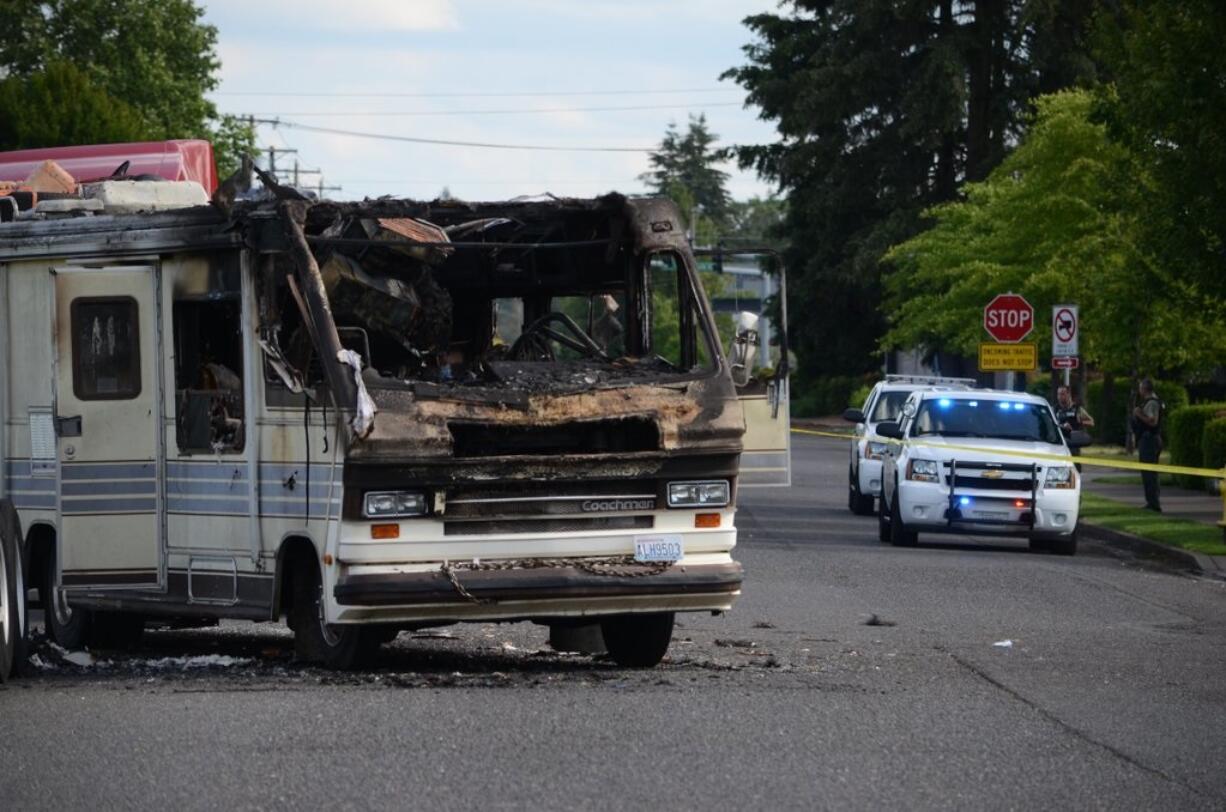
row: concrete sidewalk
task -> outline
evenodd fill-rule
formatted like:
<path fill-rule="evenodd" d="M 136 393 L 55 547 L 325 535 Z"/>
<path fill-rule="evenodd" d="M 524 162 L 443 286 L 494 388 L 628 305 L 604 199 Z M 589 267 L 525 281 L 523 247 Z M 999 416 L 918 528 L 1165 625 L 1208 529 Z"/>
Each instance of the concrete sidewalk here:
<path fill-rule="evenodd" d="M 1162 485 L 1160 499 L 1164 515 L 1214 525 L 1222 520 L 1223 512 L 1221 496 L 1202 491 Z M 1085 465 L 1083 485 L 1087 492 L 1140 508 L 1144 506 L 1144 496 L 1141 484 L 1121 484 L 1096 481 L 1103 477 L 1118 477 L 1121 472 L 1093 468 Z"/>

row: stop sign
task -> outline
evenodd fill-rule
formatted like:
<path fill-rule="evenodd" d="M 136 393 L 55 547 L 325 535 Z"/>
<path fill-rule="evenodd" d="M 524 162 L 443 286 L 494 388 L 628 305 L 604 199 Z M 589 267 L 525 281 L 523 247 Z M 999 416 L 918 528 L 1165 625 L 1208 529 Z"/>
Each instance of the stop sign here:
<path fill-rule="evenodd" d="M 1017 343 L 1030 334 L 1034 326 L 1034 309 L 1024 297 L 1016 294 L 999 294 L 991 300 L 984 309 L 983 325 L 985 329 L 998 343 Z"/>

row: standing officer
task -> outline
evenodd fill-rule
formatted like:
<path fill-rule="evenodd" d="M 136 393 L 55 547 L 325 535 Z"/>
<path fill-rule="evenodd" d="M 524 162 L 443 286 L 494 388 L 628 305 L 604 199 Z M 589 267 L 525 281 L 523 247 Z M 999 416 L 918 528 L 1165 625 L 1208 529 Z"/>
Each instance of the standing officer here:
<path fill-rule="evenodd" d="M 1163 410 L 1163 404 L 1154 392 L 1152 381 L 1148 378 L 1143 378 L 1138 384 L 1139 404 L 1133 408 L 1132 428 L 1137 438 L 1140 461 L 1144 463 L 1158 463 L 1162 446 L 1160 427 Z M 1159 486 L 1159 476 L 1157 472 L 1145 471 L 1142 475 L 1146 503 L 1145 508 L 1161 513 Z"/>
<path fill-rule="evenodd" d="M 1069 387 L 1065 385 L 1060 385 L 1057 390 L 1057 404 L 1056 415 L 1057 421 L 1066 438 L 1074 431 L 1091 429 L 1095 426 L 1095 422 L 1088 412 L 1081 406 L 1073 401 Z M 1080 453 L 1080 448 L 1074 448 L 1070 452 L 1077 457 Z"/>

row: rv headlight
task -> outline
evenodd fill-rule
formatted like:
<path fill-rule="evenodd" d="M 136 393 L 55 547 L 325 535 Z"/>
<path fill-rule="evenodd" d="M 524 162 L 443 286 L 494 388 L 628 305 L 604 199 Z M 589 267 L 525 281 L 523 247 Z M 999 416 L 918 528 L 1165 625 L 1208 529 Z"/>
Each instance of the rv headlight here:
<path fill-rule="evenodd" d="M 389 518 L 425 515 L 429 509 L 425 493 L 412 491 L 398 491 L 394 492 L 369 492 L 364 495 L 364 515 L 369 518 Z"/>
<path fill-rule="evenodd" d="M 727 505 L 730 500 L 730 484 L 726 481 L 706 481 L 704 482 L 672 482 L 668 484 L 668 505 L 673 508 L 684 507 L 721 507 Z"/>
<path fill-rule="evenodd" d="M 1076 474 L 1075 469 L 1071 466 L 1052 466 L 1047 469 L 1044 485 L 1045 488 L 1058 489 L 1073 489 L 1076 485 Z"/>
<path fill-rule="evenodd" d="M 883 442 L 870 441 L 866 443 L 865 454 L 865 459 L 880 459 L 885 455 L 888 445 Z"/>
<path fill-rule="evenodd" d="M 908 479 L 916 481 L 935 482 L 939 482 L 940 465 L 937 461 L 924 459 L 912 459 L 908 464 Z"/>

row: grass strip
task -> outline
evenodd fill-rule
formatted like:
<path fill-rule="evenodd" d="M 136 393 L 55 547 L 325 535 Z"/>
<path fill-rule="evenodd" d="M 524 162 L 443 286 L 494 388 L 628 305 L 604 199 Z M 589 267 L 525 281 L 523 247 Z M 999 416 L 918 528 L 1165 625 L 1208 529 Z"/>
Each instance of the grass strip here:
<path fill-rule="evenodd" d="M 1140 487 L 1142 483 L 1141 475 L 1119 474 L 1121 475 L 1094 476 L 1093 482 L 1117 485 L 1134 485 Z M 1179 487 L 1181 485 L 1176 480 L 1176 476 L 1172 474 L 1159 474 L 1159 484 L 1162 486 Z"/>
<path fill-rule="evenodd" d="M 1172 546 L 1212 555 L 1226 555 L 1226 545 L 1223 541 L 1223 530 L 1218 527 L 1184 519 L 1172 517 L 1135 507 L 1101 496 L 1082 491 L 1080 519 L 1088 523 L 1138 536 Z"/>

